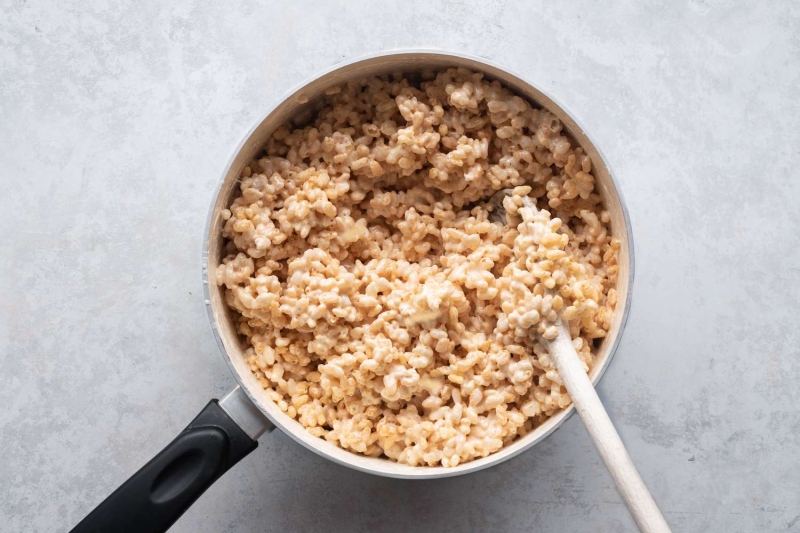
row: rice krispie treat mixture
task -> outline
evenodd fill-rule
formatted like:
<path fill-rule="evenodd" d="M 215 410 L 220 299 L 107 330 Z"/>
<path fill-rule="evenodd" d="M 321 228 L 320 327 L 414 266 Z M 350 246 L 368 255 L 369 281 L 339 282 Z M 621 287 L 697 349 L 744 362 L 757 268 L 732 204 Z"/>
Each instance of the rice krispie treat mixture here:
<path fill-rule="evenodd" d="M 315 119 L 303 128 L 283 127 L 274 132 L 261 157 L 242 170 L 241 194 L 223 214 L 227 256 L 216 274 L 230 307 L 237 312 L 238 328 L 249 344 L 247 355 L 251 369 L 280 408 L 314 434 L 351 451 L 414 465 L 452 466 L 493 453 L 533 429 L 571 401 L 541 339 L 556 336 L 552 323 L 559 314 L 569 321 L 573 342 L 588 371 L 593 365 L 593 350 L 609 330 L 616 301 L 618 241 L 610 235 L 609 217 L 595 188 L 590 158 L 563 132 L 560 120 L 479 74 L 460 68 L 413 77 L 375 77 L 330 88 Z M 489 221 L 489 197 L 501 188 L 514 188 L 505 202 L 507 226 Z M 525 195 L 532 199 L 537 209 L 522 206 Z"/>

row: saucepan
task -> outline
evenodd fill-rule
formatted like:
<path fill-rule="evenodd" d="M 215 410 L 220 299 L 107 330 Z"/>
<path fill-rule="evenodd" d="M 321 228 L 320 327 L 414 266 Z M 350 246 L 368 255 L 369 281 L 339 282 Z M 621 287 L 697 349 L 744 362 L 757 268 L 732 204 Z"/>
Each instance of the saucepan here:
<path fill-rule="evenodd" d="M 633 275 L 633 244 L 630 223 L 623 199 L 604 158 L 585 131 L 565 108 L 536 86 L 488 60 L 458 53 L 424 50 L 407 50 L 377 54 L 337 66 L 301 85 L 285 98 L 245 136 L 226 166 L 211 207 L 206 228 L 203 258 L 203 281 L 207 308 L 214 335 L 224 358 L 238 383 L 237 387 L 221 400 L 211 400 L 188 426 L 154 458 L 144 466 L 86 517 L 73 531 L 78 532 L 115 531 L 165 531 L 218 478 L 256 448 L 258 437 L 277 428 L 310 450 L 341 465 L 374 475 L 417 480 L 448 477 L 475 472 L 506 461 L 542 441 L 575 412 L 573 406 L 563 409 L 534 430 L 491 455 L 452 467 L 411 466 L 384 459 L 356 455 L 312 435 L 299 423 L 288 416 L 273 402 L 251 371 L 244 354 L 246 347 L 237 333 L 232 314 L 226 305 L 223 292 L 216 284 L 214 274 L 223 257 L 222 210 L 229 206 L 238 191 L 237 182 L 243 168 L 261 152 L 272 132 L 287 121 L 302 122 L 328 87 L 365 76 L 460 67 L 482 72 L 487 78 L 498 80 L 513 91 L 555 114 L 568 132 L 591 158 L 597 186 L 611 215 L 611 232 L 622 242 L 619 252 L 618 303 L 610 332 L 599 347 L 590 377 L 596 386 L 606 369 L 619 343 L 629 310 Z"/>

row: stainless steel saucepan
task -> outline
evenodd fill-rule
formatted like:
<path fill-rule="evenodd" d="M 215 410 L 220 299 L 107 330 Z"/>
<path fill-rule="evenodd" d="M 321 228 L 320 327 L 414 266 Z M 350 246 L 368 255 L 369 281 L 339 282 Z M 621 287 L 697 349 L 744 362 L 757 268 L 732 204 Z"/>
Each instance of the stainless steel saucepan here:
<path fill-rule="evenodd" d="M 561 411 L 530 433 L 490 456 L 449 468 L 404 465 L 386 459 L 366 457 L 349 452 L 309 433 L 296 421 L 285 415 L 270 398 L 252 373 L 244 357 L 246 347 L 236 331 L 232 314 L 225 304 L 223 291 L 216 285 L 214 273 L 223 256 L 222 220 L 219 212 L 229 206 L 238 191 L 237 180 L 242 170 L 263 148 L 272 131 L 289 120 L 302 120 L 328 87 L 365 76 L 456 67 L 466 67 L 499 81 L 515 92 L 558 116 L 567 131 L 591 157 L 597 186 L 611 215 L 611 232 L 622 242 L 619 253 L 618 304 L 609 335 L 602 342 L 590 376 L 595 385 L 606 369 L 617 346 L 628 314 L 633 273 L 633 241 L 627 211 L 606 162 L 588 136 L 571 115 L 543 91 L 516 75 L 486 60 L 461 54 L 424 50 L 408 50 L 377 54 L 338 66 L 312 79 L 293 91 L 247 134 L 227 165 L 213 202 L 207 223 L 203 259 L 203 280 L 209 317 L 219 347 L 238 383 L 237 387 L 220 401 L 211 400 L 194 420 L 169 444 L 76 526 L 72 532 L 146 532 L 166 531 L 209 486 L 255 448 L 259 437 L 277 427 L 302 445 L 325 458 L 354 469 L 377 475 L 408 479 L 428 479 L 468 474 L 500 463 L 539 443 L 574 413 L 573 405 Z"/>

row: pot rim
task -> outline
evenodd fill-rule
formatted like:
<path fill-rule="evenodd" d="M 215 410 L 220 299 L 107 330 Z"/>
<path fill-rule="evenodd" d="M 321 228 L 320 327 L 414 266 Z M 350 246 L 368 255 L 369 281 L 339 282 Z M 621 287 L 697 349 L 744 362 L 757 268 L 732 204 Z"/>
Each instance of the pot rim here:
<path fill-rule="evenodd" d="M 219 332 L 218 317 L 211 303 L 208 261 L 210 240 L 214 219 L 214 211 L 227 176 L 235 160 L 256 130 L 280 105 L 299 94 L 311 83 L 338 70 L 348 68 L 365 61 L 386 57 L 406 55 L 426 55 L 447 56 L 457 59 L 464 59 L 501 71 L 526 83 L 547 98 L 574 122 L 590 142 L 605 167 L 621 208 L 627 240 L 628 260 L 627 289 L 621 318 L 616 336 L 609 350 L 606 360 L 592 379 L 592 384 L 596 386 L 609 367 L 619 346 L 630 313 L 635 267 L 633 234 L 628 210 L 622 192 L 606 157 L 570 110 L 546 91 L 515 72 L 487 58 L 464 53 L 426 47 L 388 50 L 361 56 L 335 64 L 295 85 L 270 107 L 250 128 L 236 147 L 224 168 L 214 194 L 206 220 L 202 254 L 202 271 L 205 302 L 211 328 L 215 339 L 225 361 L 238 384 L 250 400 L 271 422 L 294 440 L 315 453 L 338 464 L 371 474 L 402 479 L 431 479 L 457 476 L 478 471 L 502 463 L 533 447 L 551 434 L 576 412 L 573 404 L 553 416 L 539 428 L 549 425 L 546 430 L 511 452 L 503 453 L 511 444 L 485 457 L 476 459 L 454 467 L 408 466 L 409 470 L 398 472 L 367 467 L 355 461 L 349 462 L 303 440 L 278 417 L 273 416 L 251 392 L 237 370 Z M 363 457 L 358 454 L 345 450 L 348 455 Z M 384 460 L 394 465 L 399 464 L 389 460 Z M 287 415 L 280 413 L 289 420 Z"/>

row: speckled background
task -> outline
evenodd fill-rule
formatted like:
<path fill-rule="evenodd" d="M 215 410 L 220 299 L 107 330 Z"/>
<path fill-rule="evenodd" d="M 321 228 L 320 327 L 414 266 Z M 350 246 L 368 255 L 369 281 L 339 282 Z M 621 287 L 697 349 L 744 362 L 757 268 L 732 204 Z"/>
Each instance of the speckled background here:
<path fill-rule="evenodd" d="M 234 383 L 210 333 L 203 304 L 200 262 L 205 215 L 222 168 L 242 136 L 288 89 L 318 71 L 360 55 L 393 48 L 437 47 L 486 56 L 520 73 L 553 94 L 582 121 L 613 166 L 631 212 L 637 247 L 633 310 L 620 349 L 599 390 L 636 463 L 675 531 L 733 532 L 800 531 L 800 122 L 800 3 L 702 0 L 646 3 L 554 2 L 265 2 L 0 0 L 0 531 L 65 532 L 183 428 L 210 397 L 223 395 Z M 208 491 L 172 530 L 178 532 L 387 531 L 467 531 L 616 532 L 636 529 L 578 418 L 574 417 L 541 445 L 498 467 L 466 477 L 422 482 L 395 481 L 354 472 L 311 454 L 278 432 L 263 439 L 258 449 Z"/>

